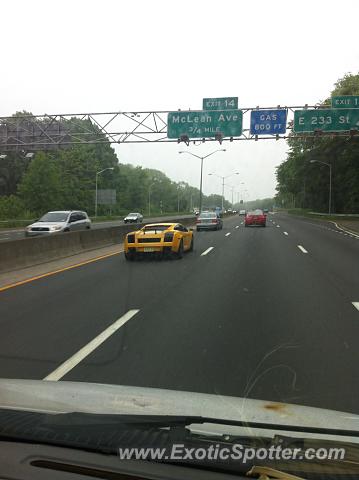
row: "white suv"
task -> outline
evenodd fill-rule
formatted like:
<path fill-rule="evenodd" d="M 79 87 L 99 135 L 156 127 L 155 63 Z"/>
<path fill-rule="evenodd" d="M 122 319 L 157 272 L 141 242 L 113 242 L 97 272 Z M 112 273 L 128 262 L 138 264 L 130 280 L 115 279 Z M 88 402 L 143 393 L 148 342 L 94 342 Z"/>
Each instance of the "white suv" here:
<path fill-rule="evenodd" d="M 86 212 L 80 211 L 52 211 L 47 213 L 34 223 L 26 227 L 25 232 L 25 236 L 35 236 L 54 233 L 91 229 L 91 221 Z"/>

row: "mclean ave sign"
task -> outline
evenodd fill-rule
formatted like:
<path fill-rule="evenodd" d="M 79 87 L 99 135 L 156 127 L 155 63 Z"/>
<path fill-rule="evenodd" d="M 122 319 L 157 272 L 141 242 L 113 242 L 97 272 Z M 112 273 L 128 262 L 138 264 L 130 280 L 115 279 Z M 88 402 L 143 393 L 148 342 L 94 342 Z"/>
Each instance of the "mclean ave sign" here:
<path fill-rule="evenodd" d="M 240 136 L 242 133 L 242 126 L 243 114 L 241 110 L 236 110 L 210 111 L 181 111 L 168 113 L 167 126 L 167 138 L 180 138 L 183 136 L 188 136 L 188 138 L 210 138 L 220 134 L 224 137 L 229 137 Z"/>

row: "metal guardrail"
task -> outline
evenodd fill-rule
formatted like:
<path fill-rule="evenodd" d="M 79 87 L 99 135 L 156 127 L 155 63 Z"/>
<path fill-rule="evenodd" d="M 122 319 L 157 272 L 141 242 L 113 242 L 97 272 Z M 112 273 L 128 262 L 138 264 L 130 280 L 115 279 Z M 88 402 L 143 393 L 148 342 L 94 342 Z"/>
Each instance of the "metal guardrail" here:
<path fill-rule="evenodd" d="M 359 218 L 359 214 L 346 214 L 330 213 L 332 214 L 326 213 L 312 212 L 308 212 L 308 214 L 312 215 L 327 216 L 344 217 Z"/>

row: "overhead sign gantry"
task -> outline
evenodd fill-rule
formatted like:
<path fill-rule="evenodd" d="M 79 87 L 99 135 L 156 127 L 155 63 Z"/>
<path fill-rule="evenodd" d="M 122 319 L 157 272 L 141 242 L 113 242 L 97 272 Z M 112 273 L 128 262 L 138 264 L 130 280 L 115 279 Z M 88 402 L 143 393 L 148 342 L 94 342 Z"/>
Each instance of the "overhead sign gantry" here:
<path fill-rule="evenodd" d="M 32 151 L 62 148 L 79 144 L 106 144 L 183 142 L 198 141 L 235 141 L 281 139 L 291 137 L 306 138 L 324 134 L 336 136 L 353 136 L 359 132 L 359 96 L 340 96 L 333 97 L 330 105 L 319 104 L 312 106 L 238 107 L 238 97 L 203 98 L 203 110 L 151 111 L 89 113 L 73 114 L 17 115 L 10 117 L 0 117 L 0 154 L 12 151 Z"/>

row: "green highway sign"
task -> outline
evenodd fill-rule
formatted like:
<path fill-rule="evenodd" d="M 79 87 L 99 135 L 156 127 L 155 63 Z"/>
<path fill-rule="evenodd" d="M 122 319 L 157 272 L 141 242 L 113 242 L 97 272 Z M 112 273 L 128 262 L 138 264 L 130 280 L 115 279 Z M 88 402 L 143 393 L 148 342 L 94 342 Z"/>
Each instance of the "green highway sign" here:
<path fill-rule="evenodd" d="M 179 139 L 182 136 L 188 136 L 188 138 L 209 138 L 214 137 L 218 134 L 222 134 L 223 137 L 241 136 L 242 132 L 242 121 L 243 115 L 241 110 L 235 110 L 215 111 L 181 111 L 168 113 L 167 126 L 167 137 Z"/>
<path fill-rule="evenodd" d="M 298 110 L 294 112 L 294 133 L 313 132 L 316 130 L 320 130 L 324 132 L 338 132 L 354 130 L 359 130 L 359 109 L 326 109 L 304 110 Z"/>
<path fill-rule="evenodd" d="M 223 98 L 204 98 L 203 101 L 203 110 L 227 110 L 238 109 L 238 97 L 225 97 Z"/>
<path fill-rule="evenodd" d="M 338 108 L 342 109 L 349 108 L 359 108 L 359 96 L 345 95 L 341 96 L 335 96 L 331 98 L 332 106 L 332 108 Z"/>

